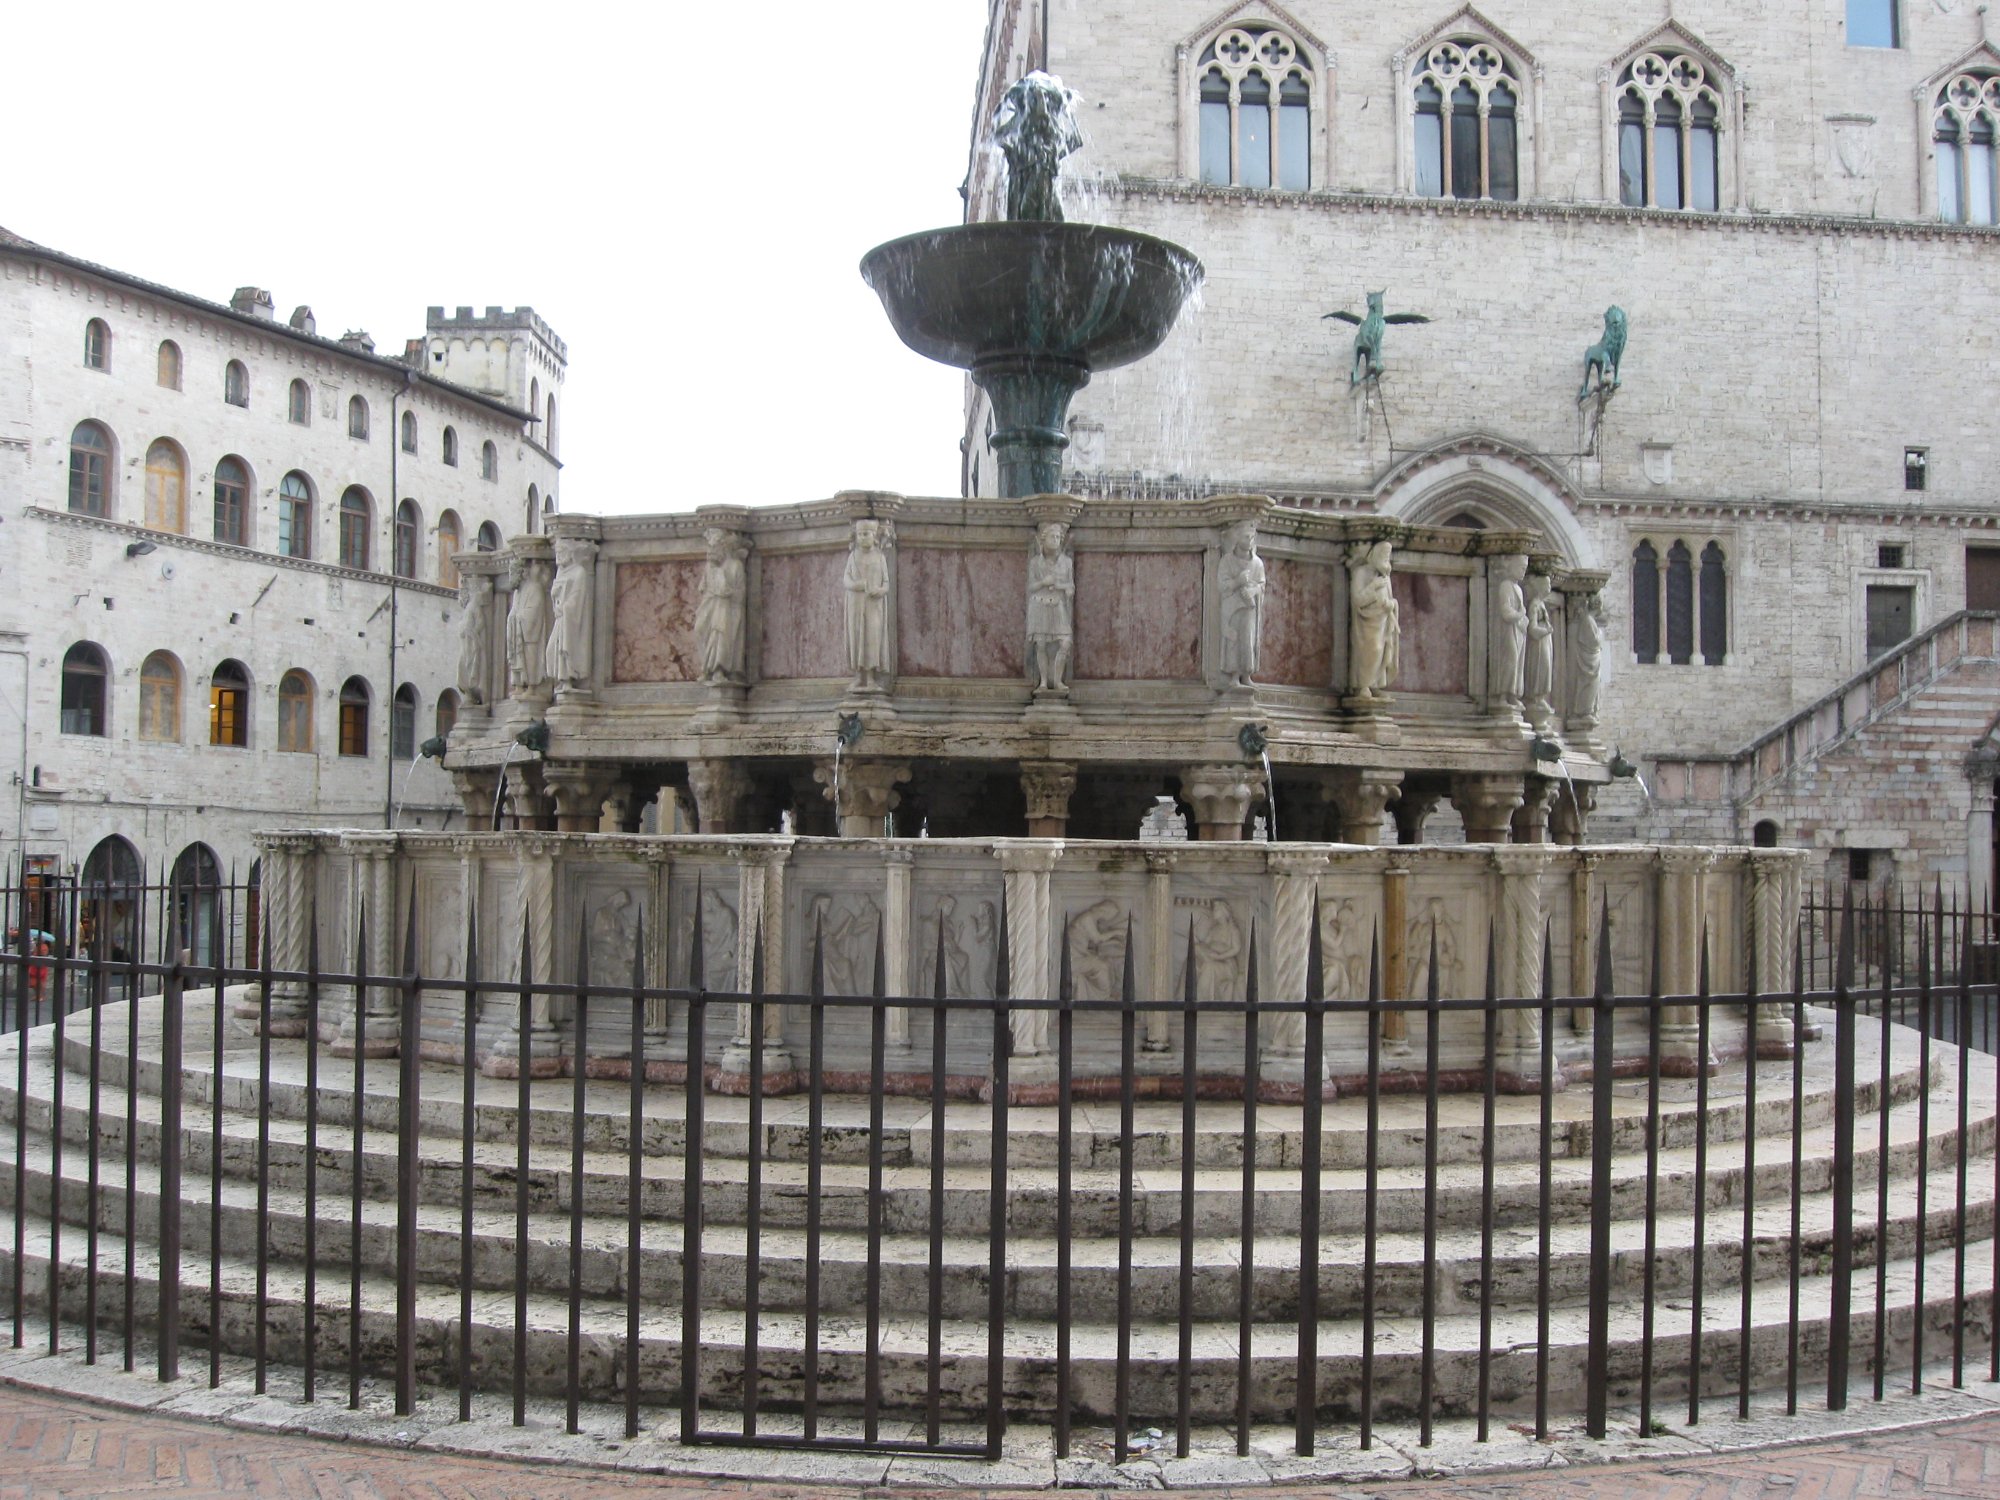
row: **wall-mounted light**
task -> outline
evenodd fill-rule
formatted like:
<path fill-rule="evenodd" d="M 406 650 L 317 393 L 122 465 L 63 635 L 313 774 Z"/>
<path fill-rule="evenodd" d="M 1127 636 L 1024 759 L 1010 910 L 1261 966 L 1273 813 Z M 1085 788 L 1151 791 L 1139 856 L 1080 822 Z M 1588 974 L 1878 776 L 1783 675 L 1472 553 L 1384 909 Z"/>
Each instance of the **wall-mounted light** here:
<path fill-rule="evenodd" d="M 157 550 L 157 544 L 150 540 L 139 540 L 127 544 L 125 554 L 128 559 L 146 556 L 151 554 Z"/>

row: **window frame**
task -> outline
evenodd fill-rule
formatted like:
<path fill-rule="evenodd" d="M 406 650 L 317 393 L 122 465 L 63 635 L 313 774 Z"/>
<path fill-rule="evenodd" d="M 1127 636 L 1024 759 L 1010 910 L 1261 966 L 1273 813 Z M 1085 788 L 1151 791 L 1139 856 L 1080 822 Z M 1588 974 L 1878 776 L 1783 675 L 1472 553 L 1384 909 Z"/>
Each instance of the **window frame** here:
<path fill-rule="evenodd" d="M 360 485 L 352 485 L 342 492 L 338 513 L 337 561 L 340 566 L 358 571 L 369 571 L 372 557 L 372 535 L 373 513 L 372 496 Z"/>
<path fill-rule="evenodd" d="M 224 400 L 226 404 L 247 410 L 250 405 L 250 389 L 248 369 L 242 360 L 232 358 L 225 364 L 224 379 Z"/>
<path fill-rule="evenodd" d="M 365 679 L 356 674 L 343 682 L 338 695 L 339 713 L 338 754 L 345 758 L 364 759 L 368 757 L 369 716 L 372 705 L 372 689 Z"/>
<path fill-rule="evenodd" d="M 100 317 L 92 317 L 87 321 L 84 336 L 84 350 L 83 363 L 85 368 L 102 373 L 111 373 L 112 335 L 108 323 Z"/>
<path fill-rule="evenodd" d="M 1903 50 L 1905 43 L 1901 0 L 1878 0 L 1884 9 L 1890 39 L 1886 42 L 1853 40 L 1854 20 L 1857 6 L 1870 4 L 1872 0 L 1847 0 L 1843 20 L 1843 41 L 1845 46 L 1877 51 L 1894 51 Z"/>
<path fill-rule="evenodd" d="M 1936 88 L 1926 87 L 1924 96 L 1930 99 L 1928 146 L 1934 166 L 1925 176 L 1930 215 L 1945 223 L 1984 227 L 2000 226 L 2000 65 L 1982 55 L 1953 67 Z M 1983 154 L 1983 214 L 1974 214 L 1975 169 L 1972 159 L 1975 147 Z M 1952 187 L 1949 203 L 1944 189 L 1948 170 Z"/>
<path fill-rule="evenodd" d="M 392 524 L 392 547 L 391 572 L 396 578 L 413 581 L 418 579 L 421 571 L 423 526 L 421 510 L 413 499 L 407 497 L 398 503 Z"/>
<path fill-rule="evenodd" d="M 102 646 L 91 640 L 78 640 L 65 650 L 59 673 L 59 734 L 108 739 L 109 727 L 110 687 L 112 671 L 108 654 Z M 83 684 L 94 683 L 94 702 L 87 704 L 72 703 Z M 72 728 L 71 714 L 86 711 L 92 714 L 91 727 Z"/>
<path fill-rule="evenodd" d="M 139 714 L 136 737 L 143 743 L 179 743 L 182 739 L 182 719 L 184 672 L 178 659 L 168 650 L 154 650 L 142 662 L 139 677 Z"/>
<path fill-rule="evenodd" d="M 454 427 L 448 423 L 442 430 L 440 441 L 441 445 L 441 460 L 445 465 L 455 467 L 459 466 L 459 440 Z"/>
<path fill-rule="evenodd" d="M 418 424 L 415 412 L 406 410 L 401 415 L 399 422 L 399 440 L 402 453 L 418 455 L 419 447 Z"/>
<path fill-rule="evenodd" d="M 252 686 L 248 668 L 235 658 L 224 658 L 211 672 L 209 745 L 221 748 L 248 749 L 250 745 Z"/>
<path fill-rule="evenodd" d="M 278 493 L 278 530 L 276 545 L 278 555 L 309 561 L 313 554 L 313 519 L 316 506 L 315 490 L 310 478 L 301 470 L 290 470 L 281 480 Z M 297 491 L 293 489 L 293 481 L 297 481 Z"/>
<path fill-rule="evenodd" d="M 278 691 L 277 751 L 285 753 L 314 753 L 314 700 L 315 688 L 312 677 L 301 668 L 287 669 L 281 678 Z"/>
<path fill-rule="evenodd" d="M 290 381 L 287 391 L 287 419 L 290 424 L 306 427 L 311 427 L 312 412 L 311 389 L 303 378 L 295 378 Z"/>
<path fill-rule="evenodd" d="M 1398 54 L 1405 152 L 1404 191 L 1415 197 L 1463 202 L 1516 202 L 1533 197 L 1536 189 L 1533 159 L 1532 60 L 1516 46 L 1480 27 L 1465 27 L 1461 22 L 1430 39 L 1412 55 Z M 1471 194 L 1460 191 L 1457 168 L 1463 145 L 1457 125 L 1469 103 L 1474 113 L 1471 152 L 1477 158 L 1480 192 Z M 1495 119 L 1512 120 L 1512 192 L 1497 193 Z M 1426 177 L 1422 120 L 1437 118 L 1438 169 L 1435 178 Z M 1509 101 L 1505 114 L 1495 114 L 1493 97 L 1504 91 Z M 1427 88 L 1438 95 L 1434 113 L 1422 95 Z"/>
<path fill-rule="evenodd" d="M 481 453 L 481 478 L 490 482 L 497 482 L 499 475 L 499 457 L 497 445 L 490 439 L 483 442 Z"/>
<path fill-rule="evenodd" d="M 1633 534 L 1626 556 L 1630 626 L 1628 642 L 1634 666 L 1717 667 L 1731 664 L 1735 594 L 1732 559 L 1738 555 L 1740 543 L 1731 532 L 1653 531 Z"/>
<path fill-rule="evenodd" d="M 417 726 L 421 703 L 415 684 L 405 682 L 397 688 L 391 702 L 390 755 L 392 762 L 407 763 L 417 758 Z"/>
<path fill-rule="evenodd" d="M 463 525 L 455 509 L 447 508 L 439 514 L 437 530 L 437 552 L 438 556 L 437 579 L 440 586 L 456 590 L 459 585 L 458 569 L 454 560 L 457 553 L 464 550 Z"/>
<path fill-rule="evenodd" d="M 179 344 L 171 339 L 162 339 L 159 344 L 156 353 L 156 385 L 160 388 L 178 391 L 183 390 L 184 360 Z"/>
<path fill-rule="evenodd" d="M 188 496 L 189 462 L 186 454 L 179 444 L 166 437 L 157 437 L 148 447 L 144 461 L 145 490 L 143 524 L 147 529 L 178 535 L 188 535 Z M 155 454 L 164 454 L 173 460 L 172 466 L 155 462 Z"/>
<path fill-rule="evenodd" d="M 212 478 L 213 509 L 212 513 L 213 539 L 220 543 L 242 547 L 250 546 L 251 503 L 254 485 L 248 464 L 237 455 L 227 454 L 217 461 Z M 225 478 L 225 469 L 234 466 L 237 475 L 233 482 Z M 226 527 L 225 520 L 233 510 L 234 525 Z"/>
<path fill-rule="evenodd" d="M 369 403 L 363 395 L 356 393 L 351 395 L 348 405 L 348 434 L 350 438 L 365 442 L 370 440 L 370 412 Z"/>
<path fill-rule="evenodd" d="M 112 489 L 116 476 L 116 442 L 108 427 L 94 419 L 86 419 L 76 424 L 71 433 L 69 450 L 70 456 L 66 508 L 71 513 L 109 519 L 112 514 Z M 87 432 L 103 439 L 102 448 L 88 448 L 78 442 L 78 435 Z M 79 487 L 82 491 L 83 504 L 78 505 Z"/>

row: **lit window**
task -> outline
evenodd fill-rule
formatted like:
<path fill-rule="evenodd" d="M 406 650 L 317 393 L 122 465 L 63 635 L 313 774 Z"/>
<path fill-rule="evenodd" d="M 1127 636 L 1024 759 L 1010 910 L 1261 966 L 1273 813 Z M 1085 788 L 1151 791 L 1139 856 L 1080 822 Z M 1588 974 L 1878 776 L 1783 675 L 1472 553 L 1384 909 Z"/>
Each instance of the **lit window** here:
<path fill-rule="evenodd" d="M 165 439 L 158 439 L 150 446 L 146 455 L 145 524 L 150 529 L 181 534 L 187 531 L 186 484 L 186 462 L 176 445 Z"/>
<path fill-rule="evenodd" d="M 1656 664 L 1663 653 L 1670 664 L 1692 664 L 1698 647 L 1702 664 L 1719 667 L 1726 661 L 1728 633 L 1728 588 L 1726 554 L 1717 540 L 1705 541 L 1698 558 L 1686 540 L 1676 539 L 1668 546 L 1662 568 L 1660 551 L 1651 540 L 1641 540 L 1631 556 L 1632 647 L 1637 663 Z"/>
<path fill-rule="evenodd" d="M 454 428 L 448 425 L 442 430 L 441 441 L 442 462 L 450 466 L 457 466 L 459 461 L 458 438 Z"/>
<path fill-rule="evenodd" d="M 417 432 L 417 422 L 414 413 L 405 411 L 401 418 L 401 448 L 405 453 L 416 454 L 418 445 Z"/>
<path fill-rule="evenodd" d="M 87 368 L 102 371 L 109 371 L 111 335 L 107 324 L 102 319 L 92 318 L 87 322 L 85 334 L 84 361 Z"/>
<path fill-rule="evenodd" d="M 416 750 L 417 694 L 413 685 L 405 684 L 398 688 L 392 703 L 391 734 L 391 758 L 397 761 L 409 761 L 415 758 Z"/>
<path fill-rule="evenodd" d="M 295 425 L 310 425 L 311 413 L 310 389 L 304 379 L 294 379 L 290 384 L 288 392 L 288 420 Z"/>
<path fill-rule="evenodd" d="M 139 716 L 138 736 L 142 741 L 177 742 L 181 737 L 181 670 L 175 658 L 169 652 L 157 651 L 145 658 L 140 675 Z"/>
<path fill-rule="evenodd" d="M 350 437 L 366 441 L 369 436 L 369 408 L 366 399 L 357 394 L 351 397 L 348 406 L 348 430 Z"/>
<path fill-rule="evenodd" d="M 311 752 L 313 748 L 313 682 L 305 672 L 294 669 L 286 673 L 280 683 L 278 698 L 278 750 L 288 752 Z"/>
<path fill-rule="evenodd" d="M 247 545 L 248 503 L 250 485 L 248 471 L 241 461 L 233 457 L 225 457 L 217 465 L 214 476 L 214 537 L 216 541 L 241 546 Z"/>
<path fill-rule="evenodd" d="M 1716 212 L 1719 202 L 1721 97 L 1702 65 L 1689 55 L 1648 52 L 1633 62 L 1620 78 L 1618 144 L 1620 202 L 1629 206 Z"/>
<path fill-rule="evenodd" d="M 107 517 L 112 453 L 112 443 L 108 431 L 96 422 L 87 421 L 76 425 L 70 441 L 70 462 L 68 496 L 68 509 L 76 513 L 99 517 Z"/>
<path fill-rule="evenodd" d="M 310 483 L 303 474 L 293 471 L 285 476 L 280 485 L 278 509 L 278 551 L 280 555 L 296 558 L 309 558 L 312 553 L 312 492 Z"/>
<path fill-rule="evenodd" d="M 438 528 L 438 580 L 441 586 L 454 589 L 458 587 L 458 571 L 454 558 L 463 547 L 461 526 L 457 513 L 447 509 L 440 517 Z"/>
<path fill-rule="evenodd" d="M 481 470 L 482 478 L 489 481 L 497 481 L 498 477 L 499 462 L 497 446 L 490 440 L 483 442 L 481 460 Z"/>
<path fill-rule="evenodd" d="M 406 499 L 398 505 L 394 524 L 393 571 L 397 577 L 412 579 L 418 577 L 418 564 L 421 548 L 421 513 L 413 501 Z"/>
<path fill-rule="evenodd" d="M 339 698 L 339 753 L 344 756 L 365 757 L 368 753 L 370 693 L 366 681 L 359 677 L 350 677 L 342 687 Z"/>
<path fill-rule="evenodd" d="M 1442 42 L 1430 48 L 1416 66 L 1411 95 L 1415 112 L 1415 191 L 1421 196 L 1512 201 L 1519 197 L 1518 128 L 1520 89 L 1510 62 L 1490 43 L 1474 37 Z"/>
<path fill-rule="evenodd" d="M 455 727 L 460 705 L 460 695 L 454 690 L 446 689 L 439 696 L 435 710 L 435 734 L 440 737 L 447 737 Z"/>
<path fill-rule="evenodd" d="M 158 386 L 179 391 L 182 387 L 182 356 L 178 345 L 173 340 L 163 340 L 158 348 L 156 378 Z"/>
<path fill-rule="evenodd" d="M 1934 115 L 1934 137 L 1939 217 L 1948 222 L 1984 225 L 1995 225 L 2000 192 L 1996 190 L 1996 122 L 2000 122 L 2000 74 L 1965 74 L 1953 78 L 1938 95 Z"/>
<path fill-rule="evenodd" d="M 248 746 L 249 684 L 247 670 L 237 661 L 224 661 L 215 668 L 211 678 L 210 744 L 219 746 L 244 747 Z"/>
<path fill-rule="evenodd" d="M 1898 0 L 1846 0 L 1846 40 L 1848 45 L 1881 48 L 1896 48 L 1901 45 L 1898 9 Z"/>
<path fill-rule="evenodd" d="M 367 493 L 356 485 L 348 489 L 342 496 L 339 513 L 339 549 L 338 560 L 341 566 L 364 571 L 369 567 L 372 508 Z"/>
<path fill-rule="evenodd" d="M 62 667 L 60 712 L 60 732 L 68 734 L 104 737 L 107 733 L 105 708 L 108 676 L 108 662 L 102 650 L 90 642 L 79 642 L 67 650 Z"/>
<path fill-rule="evenodd" d="M 225 368 L 225 400 L 227 404 L 247 408 L 249 404 L 249 395 L 247 369 L 240 361 L 230 360 Z"/>

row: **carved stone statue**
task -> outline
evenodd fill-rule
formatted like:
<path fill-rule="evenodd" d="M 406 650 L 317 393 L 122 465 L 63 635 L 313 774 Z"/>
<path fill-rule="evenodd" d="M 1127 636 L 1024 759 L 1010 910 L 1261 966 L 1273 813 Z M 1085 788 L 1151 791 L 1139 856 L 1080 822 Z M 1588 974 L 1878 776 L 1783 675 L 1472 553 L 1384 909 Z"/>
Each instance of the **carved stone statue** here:
<path fill-rule="evenodd" d="M 702 681 L 711 684 L 742 683 L 746 676 L 745 659 L 747 578 L 742 546 L 737 536 L 720 528 L 708 528 L 705 533 L 707 553 L 694 620 L 694 629 Z"/>
<path fill-rule="evenodd" d="M 559 687 L 588 684 L 592 670 L 592 575 L 596 551 L 595 544 L 585 539 L 565 538 L 555 541 L 557 567 L 551 600 L 552 622 L 546 650 L 548 674 Z"/>
<path fill-rule="evenodd" d="M 543 561 L 517 559 L 509 570 L 515 586 L 506 625 L 506 648 L 510 693 L 532 693 L 547 687 L 549 678 L 546 661 L 546 644 L 550 627 L 549 568 Z"/>
<path fill-rule="evenodd" d="M 1008 220 L 1062 221 L 1064 217 L 1059 196 L 1060 163 L 1083 144 L 1074 114 L 1077 96 L 1056 78 L 1037 69 L 1012 85 L 1004 97 L 995 119 L 994 140 L 1008 162 Z"/>
<path fill-rule="evenodd" d="M 1521 555 L 1500 556 L 1493 560 L 1491 576 L 1492 606 L 1492 627 L 1489 633 L 1489 696 L 1500 705 L 1517 710 L 1522 706 L 1528 617 L 1523 588 L 1527 559 Z"/>
<path fill-rule="evenodd" d="M 1046 522 L 1039 526 L 1028 566 L 1028 597 L 1027 630 L 1029 676 L 1037 692 L 1067 692 L 1069 685 L 1067 680 L 1073 645 L 1073 606 L 1075 590 L 1073 561 L 1065 546 L 1068 528 L 1057 522 Z"/>
<path fill-rule="evenodd" d="M 1554 660 L 1554 627 L 1550 607 L 1551 581 L 1545 573 L 1531 573 L 1526 577 L 1523 596 L 1526 613 L 1526 645 L 1523 672 L 1523 705 L 1530 720 L 1539 729 L 1547 729 L 1553 724 Z"/>
<path fill-rule="evenodd" d="M 494 581 L 486 574 L 464 573 L 461 577 L 459 594 L 461 609 L 457 681 L 461 693 L 470 704 L 485 704 L 490 680 L 490 624 Z"/>
<path fill-rule="evenodd" d="M 889 630 L 889 564 L 882 524 L 870 518 L 854 522 L 852 546 L 842 579 L 846 595 L 846 628 L 849 666 L 854 675 L 854 687 L 860 690 L 886 690 L 893 671 L 888 656 Z"/>
<path fill-rule="evenodd" d="M 1627 342 L 1629 323 L 1624 309 L 1614 305 L 1605 311 L 1603 337 L 1587 350 L 1583 380 L 1577 398 L 1579 404 L 1594 393 L 1605 395 L 1620 388 L 1620 366 Z"/>
<path fill-rule="evenodd" d="M 1432 321 L 1427 316 L 1411 313 L 1386 314 L 1384 310 L 1386 291 L 1366 292 L 1367 310 L 1365 316 L 1344 310 L 1323 315 L 1323 320 L 1337 320 L 1357 325 L 1350 374 L 1350 387 L 1381 377 L 1384 367 L 1382 349 L 1386 326 L 1392 324 L 1423 324 Z"/>
<path fill-rule="evenodd" d="M 1351 617 L 1350 636 L 1354 696 L 1365 699 L 1382 698 L 1393 685 L 1400 666 L 1400 612 L 1392 584 L 1392 544 L 1385 540 L 1350 552 L 1347 562 L 1350 578 Z"/>
<path fill-rule="evenodd" d="M 1263 603 L 1266 586 L 1266 567 L 1256 551 L 1257 523 L 1247 520 L 1231 525 L 1220 565 L 1221 633 L 1221 668 L 1237 686 L 1249 686 L 1259 664 Z"/>
<path fill-rule="evenodd" d="M 1580 728 L 1594 727 L 1597 721 L 1604 642 L 1602 595 L 1594 593 L 1584 596 L 1573 596 L 1576 607 L 1571 610 L 1570 717 Z"/>

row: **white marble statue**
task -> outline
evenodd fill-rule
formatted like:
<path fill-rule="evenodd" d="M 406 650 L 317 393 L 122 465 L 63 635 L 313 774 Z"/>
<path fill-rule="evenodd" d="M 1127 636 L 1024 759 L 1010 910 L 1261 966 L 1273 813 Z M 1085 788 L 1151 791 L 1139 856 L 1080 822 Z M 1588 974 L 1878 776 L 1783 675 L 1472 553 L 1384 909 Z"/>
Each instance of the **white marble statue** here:
<path fill-rule="evenodd" d="M 1574 604 L 1571 610 L 1570 718 L 1582 727 L 1594 727 L 1597 721 L 1604 642 L 1602 595 L 1594 593 L 1582 596 L 1572 596 Z"/>
<path fill-rule="evenodd" d="M 1392 581 L 1392 544 L 1385 540 L 1351 552 L 1346 562 L 1350 576 L 1351 617 L 1350 642 L 1354 695 L 1368 700 L 1385 696 L 1398 675 L 1400 664 L 1400 612 Z"/>
<path fill-rule="evenodd" d="M 592 635 L 591 602 L 595 544 L 583 539 L 563 538 L 555 542 L 557 566 L 551 599 L 552 620 L 546 652 L 548 674 L 559 687 L 588 684 L 592 670 Z"/>
<path fill-rule="evenodd" d="M 849 666 L 857 689 L 886 689 L 893 670 L 889 659 L 889 590 L 890 568 L 881 523 L 865 518 L 854 523 L 852 544 L 842 580 L 846 595 L 846 630 Z"/>
<path fill-rule="evenodd" d="M 1490 577 L 1492 596 L 1492 628 L 1489 634 L 1489 696 L 1498 704 L 1517 710 L 1522 706 L 1528 617 L 1523 588 L 1527 559 L 1519 554 L 1494 558 Z"/>
<path fill-rule="evenodd" d="M 461 609 L 457 682 L 466 702 L 483 705 L 487 700 L 490 678 L 490 627 L 494 580 L 487 574 L 462 573 L 459 594 Z"/>
<path fill-rule="evenodd" d="M 1256 551 L 1256 522 L 1244 521 L 1231 525 L 1220 565 L 1221 625 L 1221 666 L 1236 686 L 1249 686 L 1258 667 L 1266 576 L 1266 567 Z"/>
<path fill-rule="evenodd" d="M 1554 690 L 1554 625 L 1550 607 L 1551 581 L 1545 573 L 1530 573 L 1525 581 L 1523 597 L 1526 614 L 1526 645 L 1523 672 L 1523 703 L 1529 717 L 1538 729 L 1547 729 L 1553 721 L 1552 695 Z"/>
<path fill-rule="evenodd" d="M 506 648 L 510 693 L 533 693 L 546 687 L 549 679 L 546 660 L 546 644 L 550 627 L 549 565 L 538 560 L 516 559 L 510 570 L 514 585 L 506 626 Z"/>
<path fill-rule="evenodd" d="M 709 528 L 705 533 L 707 552 L 694 619 L 694 628 L 702 682 L 713 684 L 740 683 L 746 679 L 745 646 L 747 599 L 747 576 L 742 547 L 737 536 L 720 528 Z"/>
<path fill-rule="evenodd" d="M 1069 686 L 1067 679 L 1073 647 L 1073 607 L 1075 590 L 1073 561 L 1066 549 L 1068 527 L 1056 522 L 1044 522 L 1038 529 L 1028 565 L 1028 599 L 1027 630 L 1029 675 L 1037 692 L 1065 692 Z"/>

